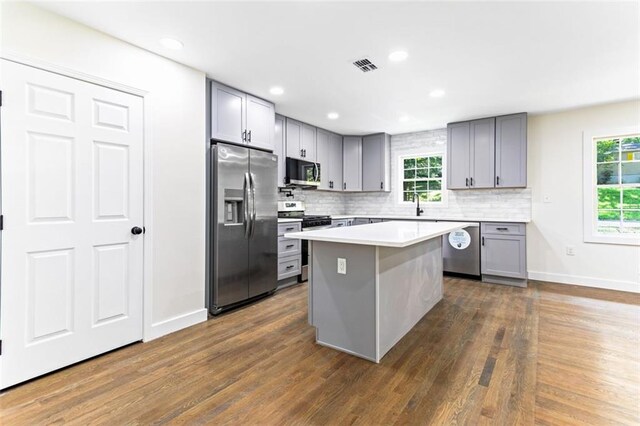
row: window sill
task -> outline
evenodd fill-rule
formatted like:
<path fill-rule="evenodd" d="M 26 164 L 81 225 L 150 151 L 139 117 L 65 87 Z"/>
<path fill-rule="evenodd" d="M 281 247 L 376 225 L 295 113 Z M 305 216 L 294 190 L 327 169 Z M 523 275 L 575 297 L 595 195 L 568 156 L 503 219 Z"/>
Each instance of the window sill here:
<path fill-rule="evenodd" d="M 592 234 L 584 237 L 584 242 L 589 243 L 610 244 L 619 245 L 640 246 L 640 235 L 636 234 L 620 235 Z"/>

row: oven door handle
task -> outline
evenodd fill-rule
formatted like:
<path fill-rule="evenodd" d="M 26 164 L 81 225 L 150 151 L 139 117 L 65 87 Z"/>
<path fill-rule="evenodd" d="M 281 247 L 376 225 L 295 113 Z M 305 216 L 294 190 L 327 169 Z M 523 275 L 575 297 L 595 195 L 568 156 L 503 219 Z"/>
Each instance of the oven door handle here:
<path fill-rule="evenodd" d="M 313 177 L 314 175 L 314 181 L 317 182 L 318 180 L 318 167 L 317 163 L 313 163 L 314 168 L 314 172 Z"/>

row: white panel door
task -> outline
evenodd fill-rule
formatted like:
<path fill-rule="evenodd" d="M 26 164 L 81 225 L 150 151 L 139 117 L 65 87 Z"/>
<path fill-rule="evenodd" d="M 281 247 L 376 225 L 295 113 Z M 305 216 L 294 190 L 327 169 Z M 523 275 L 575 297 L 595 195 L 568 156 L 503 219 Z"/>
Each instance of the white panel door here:
<path fill-rule="evenodd" d="M 132 227 L 143 227 L 143 103 L 142 98 L 34 68 L 1 60 L 3 98 L 2 115 L 2 203 L 5 225 L 2 234 L 2 262 L 0 296 L 0 327 L 3 353 L 0 357 L 0 388 L 4 388 L 138 340 L 142 338 L 142 293 L 143 235 L 132 235 Z"/>

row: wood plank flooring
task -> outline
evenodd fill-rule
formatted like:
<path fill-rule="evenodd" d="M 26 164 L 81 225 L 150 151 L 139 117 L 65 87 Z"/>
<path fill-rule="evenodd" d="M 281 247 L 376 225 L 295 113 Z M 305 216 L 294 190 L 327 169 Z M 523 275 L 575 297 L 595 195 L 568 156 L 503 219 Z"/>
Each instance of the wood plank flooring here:
<path fill-rule="evenodd" d="M 314 329 L 307 324 L 306 284 L 287 289 L 266 300 L 146 344 L 135 344 L 7 390 L 0 395 L 0 425 L 70 424 L 243 424 L 290 425 L 485 424 L 497 425 L 562 424 L 640 424 L 640 295 L 554 284 L 530 282 L 529 289 L 484 284 L 468 280 L 446 278 L 445 297 L 378 365 L 314 344 Z"/>

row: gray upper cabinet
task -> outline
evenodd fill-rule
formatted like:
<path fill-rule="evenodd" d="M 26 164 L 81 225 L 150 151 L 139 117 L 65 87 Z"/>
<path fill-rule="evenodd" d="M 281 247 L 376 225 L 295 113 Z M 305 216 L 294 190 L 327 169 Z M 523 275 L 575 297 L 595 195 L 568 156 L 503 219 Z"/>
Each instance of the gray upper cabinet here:
<path fill-rule="evenodd" d="M 448 124 L 447 155 L 447 189 L 472 189 L 510 187 L 526 187 L 527 135 L 527 113 L 510 115 Z"/>
<path fill-rule="evenodd" d="M 327 190 L 331 189 L 330 175 L 331 161 L 331 152 L 332 148 L 331 143 L 331 136 L 330 132 L 318 128 L 317 133 L 317 161 L 320 165 L 320 184 L 318 189 Z"/>
<path fill-rule="evenodd" d="M 285 118 L 279 115 L 275 115 L 274 134 L 274 153 L 278 158 L 278 187 L 285 187 L 285 168 L 286 164 L 285 157 L 286 153 L 285 134 Z"/>
<path fill-rule="evenodd" d="M 303 123 L 289 118 L 288 117 L 285 119 L 286 123 L 286 130 L 285 134 L 286 146 L 286 156 L 289 157 L 299 159 L 303 159 L 302 140 L 302 135 Z"/>
<path fill-rule="evenodd" d="M 286 151 L 288 157 L 314 162 L 316 162 L 316 127 L 286 117 Z"/>
<path fill-rule="evenodd" d="M 366 136 L 362 138 L 362 191 L 390 191 L 390 186 L 389 177 L 390 137 L 386 134 L 376 134 Z"/>
<path fill-rule="evenodd" d="M 274 127 L 275 107 L 273 103 L 257 98 L 237 90 L 215 82 L 211 82 L 211 137 L 217 140 L 232 143 L 252 146 L 267 150 L 274 150 Z"/>
<path fill-rule="evenodd" d="M 329 138 L 331 147 L 329 159 L 329 169 L 330 189 L 334 191 L 342 191 L 343 185 L 343 137 L 337 134 L 331 133 Z"/>
<path fill-rule="evenodd" d="M 321 180 L 319 188 L 325 190 L 342 191 L 343 183 L 342 175 L 343 173 L 343 152 L 342 136 L 327 131 L 322 129 L 317 129 L 317 161 L 320 165 L 320 171 Z"/>
<path fill-rule="evenodd" d="M 510 115 L 497 117 L 496 119 L 495 162 L 495 186 L 507 188 L 512 187 L 526 187 L 527 183 L 527 113 L 524 113 Z"/>
<path fill-rule="evenodd" d="M 348 136 L 343 137 L 343 190 L 350 191 L 362 191 L 362 137 Z"/>
<path fill-rule="evenodd" d="M 239 91 L 212 81 L 211 88 L 211 130 L 213 139 L 219 140 L 232 143 L 243 144 L 244 140 L 246 99 L 245 93 Z"/>
<path fill-rule="evenodd" d="M 470 135 L 471 141 L 470 162 L 471 166 L 470 171 L 469 188 L 494 188 L 495 164 L 495 118 L 488 118 L 486 119 L 470 121 Z"/>
<path fill-rule="evenodd" d="M 448 189 L 467 189 L 469 186 L 470 164 L 470 122 L 448 124 L 447 153 L 447 185 Z"/>
<path fill-rule="evenodd" d="M 316 162 L 316 135 L 317 131 L 316 127 L 303 123 L 302 132 L 301 147 L 303 151 L 303 159 L 307 161 Z"/>
<path fill-rule="evenodd" d="M 245 140 L 248 145 L 254 147 L 270 150 L 274 150 L 274 129 L 275 109 L 274 104 L 252 96 L 247 94 L 246 99 L 246 135 Z"/>

